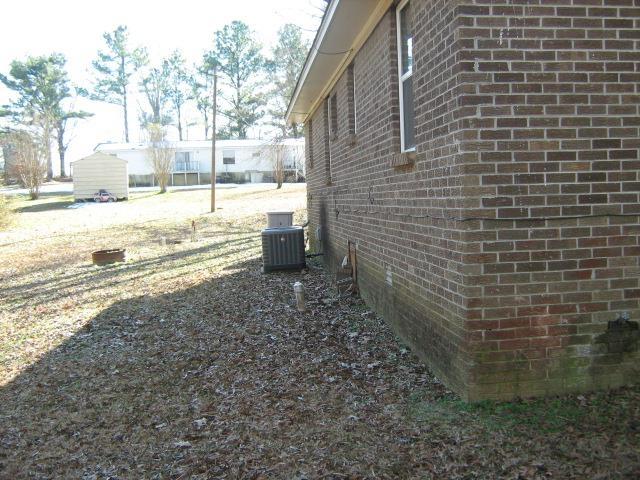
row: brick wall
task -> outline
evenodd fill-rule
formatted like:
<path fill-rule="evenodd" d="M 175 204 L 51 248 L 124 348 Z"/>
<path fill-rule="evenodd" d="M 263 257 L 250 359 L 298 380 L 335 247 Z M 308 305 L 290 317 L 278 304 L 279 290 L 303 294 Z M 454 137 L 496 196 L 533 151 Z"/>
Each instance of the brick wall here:
<path fill-rule="evenodd" d="M 449 84 L 454 75 L 455 52 L 453 2 L 421 2 L 428 9 L 421 13 L 422 23 L 415 35 L 441 53 L 433 58 L 424 49 L 415 63 L 430 63 L 430 69 L 415 72 L 414 81 L 417 104 L 425 105 L 415 111 L 421 122 L 439 123 L 439 131 L 419 133 L 420 150 L 418 161 L 412 166 L 393 167 L 392 162 L 400 147 L 395 11 L 386 14 L 354 60 L 351 74 L 348 69 L 329 95 L 337 94 L 337 132 L 328 144 L 331 155 L 331 184 L 327 185 L 328 176 L 325 145 L 327 122 L 326 103 L 321 104 L 312 117 L 312 139 L 313 161 L 307 157 L 308 201 L 312 239 L 317 225 L 322 226 L 322 242 L 313 241 L 316 248 L 323 248 L 327 262 L 334 267 L 347 255 L 348 241 L 357 244 L 359 284 L 364 298 L 388 320 L 400 335 L 450 384 L 461 391 L 465 388 L 469 366 L 464 353 L 465 296 L 461 270 L 464 251 L 461 227 L 448 217 L 463 206 L 460 194 L 463 180 L 457 168 L 455 138 L 446 125 L 455 121 L 449 107 L 455 108 L 456 100 Z M 354 123 L 349 117 L 350 77 L 353 73 L 355 85 L 356 133 L 352 132 Z M 436 111 L 426 105 L 439 106 Z"/>
<path fill-rule="evenodd" d="M 463 195 L 471 202 L 464 216 L 485 219 L 472 222 L 475 239 L 469 238 L 469 248 L 477 252 L 478 262 L 468 280 L 471 289 L 467 325 L 475 352 L 471 380 L 471 397 L 541 394 L 619 385 L 639 378 L 637 344 L 620 349 L 607 340 L 607 323 L 625 310 L 638 320 L 640 183 L 638 153 L 640 146 L 640 4 L 635 0 L 511 1 L 475 1 L 458 9 L 461 27 L 456 35 L 464 47 L 459 50 L 462 128 L 459 135 L 470 182 Z"/>
<path fill-rule="evenodd" d="M 631 0 L 561 0 L 540 2 L 411 0 L 414 29 L 414 82 L 416 125 L 416 157 L 413 163 L 399 159 L 400 145 L 395 10 L 389 10 L 333 89 L 337 130 L 329 139 L 326 102 L 312 114 L 312 134 L 307 147 L 308 203 L 313 247 L 324 251 L 328 266 L 334 268 L 347 253 L 348 240 L 357 243 L 359 281 L 362 294 L 448 385 L 468 398 L 500 398 L 620 385 L 638 377 L 637 333 L 607 330 L 608 322 L 625 310 L 637 321 L 639 310 L 639 200 L 640 8 Z M 350 127 L 350 74 L 355 80 L 356 133 Z"/>

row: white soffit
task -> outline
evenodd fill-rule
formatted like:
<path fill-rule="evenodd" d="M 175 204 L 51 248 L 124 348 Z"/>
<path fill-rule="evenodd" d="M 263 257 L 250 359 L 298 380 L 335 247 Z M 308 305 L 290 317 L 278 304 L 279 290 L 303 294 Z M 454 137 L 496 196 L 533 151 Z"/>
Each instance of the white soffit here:
<path fill-rule="evenodd" d="M 333 85 L 336 77 L 359 49 L 393 0 L 331 0 L 307 58 L 295 89 L 287 111 L 286 119 L 288 123 L 300 123 L 305 121 L 307 116 L 314 110 L 318 102 Z"/>

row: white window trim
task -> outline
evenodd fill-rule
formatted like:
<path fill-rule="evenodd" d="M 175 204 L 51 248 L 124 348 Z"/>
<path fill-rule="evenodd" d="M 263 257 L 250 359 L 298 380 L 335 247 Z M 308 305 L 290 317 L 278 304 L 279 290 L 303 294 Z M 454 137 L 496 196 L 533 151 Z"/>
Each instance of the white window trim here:
<path fill-rule="evenodd" d="M 313 147 L 313 120 L 314 119 L 310 118 L 307 123 L 308 141 L 309 164 L 309 169 L 313 168 L 314 161 L 313 154 L 314 154 Z"/>
<path fill-rule="evenodd" d="M 328 182 L 332 182 L 332 172 L 333 170 L 331 150 L 333 133 L 332 128 L 332 117 L 331 94 L 326 98 L 326 102 L 327 106 L 326 111 L 327 118 L 328 150 L 327 154 L 328 156 L 328 178 Z"/>
<path fill-rule="evenodd" d="M 336 110 L 334 113 L 334 107 L 338 108 L 337 107 L 337 93 L 333 92 L 335 93 L 328 95 L 328 113 L 330 141 L 334 139 L 337 135 L 338 131 L 337 118 L 334 118 L 334 114 L 338 115 Z M 334 103 L 334 98 L 335 100 L 335 106 Z"/>
<path fill-rule="evenodd" d="M 415 146 L 408 149 L 405 148 L 404 115 L 404 108 L 403 85 L 404 80 L 405 80 L 413 75 L 413 61 L 411 67 L 403 76 L 402 71 L 402 48 L 401 25 L 400 12 L 406 7 L 410 0 L 403 0 L 398 5 L 396 9 L 396 19 L 397 41 L 396 40 L 399 86 L 400 127 L 401 147 L 401 153 L 415 151 Z"/>
<path fill-rule="evenodd" d="M 358 129 L 357 128 L 357 112 L 356 93 L 355 70 L 355 66 L 353 61 L 348 68 L 352 71 L 350 72 L 351 82 L 350 88 L 352 89 L 352 104 L 351 106 L 353 110 L 353 135 L 357 134 Z"/>

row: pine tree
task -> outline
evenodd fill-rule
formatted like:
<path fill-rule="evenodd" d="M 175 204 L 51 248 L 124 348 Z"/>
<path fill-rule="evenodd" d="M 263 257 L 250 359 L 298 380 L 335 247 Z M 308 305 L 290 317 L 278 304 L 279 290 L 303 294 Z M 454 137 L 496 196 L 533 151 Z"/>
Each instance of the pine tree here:
<path fill-rule="evenodd" d="M 176 125 L 178 130 L 179 140 L 183 141 L 183 133 L 182 116 L 183 108 L 190 96 L 191 92 L 191 85 L 190 83 L 191 75 L 187 68 L 184 58 L 180 52 L 176 49 L 164 63 L 168 66 L 169 75 L 168 82 L 168 96 L 174 112 L 176 116 Z"/>
<path fill-rule="evenodd" d="M 70 110 L 69 101 L 73 97 L 72 88 L 66 69 L 66 58 L 61 54 L 55 53 L 47 56 L 30 57 L 24 62 L 16 60 L 12 62 L 8 77 L 0 73 L 0 82 L 18 94 L 17 99 L 9 105 L 4 105 L 0 115 L 10 117 L 18 127 L 36 130 L 36 136 L 40 138 L 47 163 L 47 178 L 51 180 L 53 173 L 51 143 L 54 133 L 57 140 L 60 159 L 60 176 L 66 176 L 65 165 L 65 153 L 69 144 L 64 140 L 69 120 L 85 118 L 92 115 L 87 112 Z"/>
<path fill-rule="evenodd" d="M 308 42 L 303 40 L 301 27 L 291 24 L 286 24 L 278 31 L 278 41 L 272 50 L 271 58 L 268 63 L 268 71 L 271 87 L 268 112 L 270 117 L 270 124 L 278 128 L 281 137 L 299 137 L 301 133 L 300 125 L 295 124 L 288 126 L 285 120 L 287 108 L 294 91 L 299 74 L 303 67 L 309 47 Z"/>
<path fill-rule="evenodd" d="M 255 126 L 264 114 L 262 107 L 266 104 L 264 95 L 260 93 L 263 89 L 265 61 L 261 53 L 261 46 L 245 23 L 238 21 L 234 21 L 215 33 L 215 49 L 207 54 L 206 59 L 207 70 L 211 70 L 213 66 L 217 64 L 223 87 L 220 94 L 223 104 L 219 113 L 228 119 L 228 130 L 232 138 L 243 139 L 247 137 L 248 128 Z"/>
<path fill-rule="evenodd" d="M 102 34 L 107 47 L 107 51 L 98 51 L 98 58 L 92 63 L 96 76 L 96 82 L 92 92 L 83 91 L 92 99 L 106 102 L 122 106 L 123 110 L 125 141 L 129 143 L 128 108 L 128 87 L 131 82 L 131 78 L 138 69 L 147 64 L 147 53 L 145 48 L 140 47 L 130 48 L 128 44 L 128 32 L 126 26 L 120 25 L 112 32 Z"/>

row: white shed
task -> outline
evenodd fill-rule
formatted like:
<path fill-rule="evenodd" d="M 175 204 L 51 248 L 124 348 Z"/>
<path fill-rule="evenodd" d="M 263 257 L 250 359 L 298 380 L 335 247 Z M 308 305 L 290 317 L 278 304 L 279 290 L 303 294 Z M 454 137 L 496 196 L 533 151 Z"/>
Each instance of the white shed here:
<path fill-rule="evenodd" d="M 74 194 L 75 200 L 84 200 L 93 199 L 95 193 L 102 189 L 106 190 L 114 195 L 119 199 L 126 199 L 129 197 L 128 182 L 128 165 L 127 161 L 110 154 L 99 152 L 96 153 L 73 162 L 72 161 L 73 174 Z"/>

